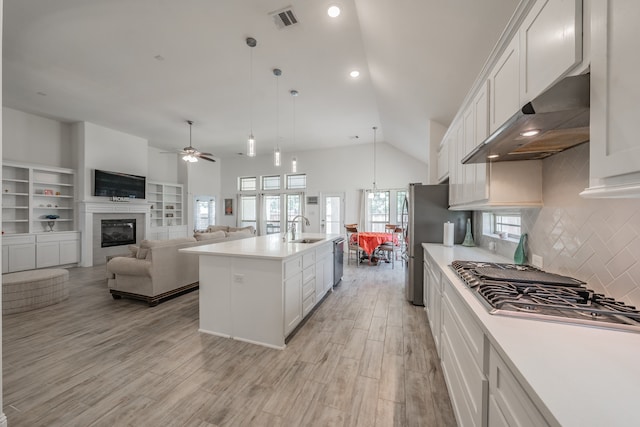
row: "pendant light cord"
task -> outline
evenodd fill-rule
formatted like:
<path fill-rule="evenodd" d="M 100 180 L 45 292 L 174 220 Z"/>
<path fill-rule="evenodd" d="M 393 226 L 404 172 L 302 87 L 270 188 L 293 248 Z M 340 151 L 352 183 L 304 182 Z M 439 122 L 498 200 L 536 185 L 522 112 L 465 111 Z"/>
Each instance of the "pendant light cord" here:
<path fill-rule="evenodd" d="M 373 149 L 374 149 L 373 158 L 373 190 L 375 193 L 376 189 L 376 141 L 376 137 L 377 127 L 373 127 L 374 134 Z"/>

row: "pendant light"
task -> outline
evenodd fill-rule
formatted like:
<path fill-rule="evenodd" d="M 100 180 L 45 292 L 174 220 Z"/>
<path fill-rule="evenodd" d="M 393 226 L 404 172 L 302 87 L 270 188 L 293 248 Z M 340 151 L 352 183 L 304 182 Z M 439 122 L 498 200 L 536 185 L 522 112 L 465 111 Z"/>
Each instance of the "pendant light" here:
<path fill-rule="evenodd" d="M 377 127 L 375 126 L 373 127 L 372 128 L 374 133 L 373 142 L 373 188 L 371 192 L 369 193 L 368 198 L 373 199 L 377 191 L 376 182 L 376 139 Z"/>
<path fill-rule="evenodd" d="M 256 144 L 255 139 L 252 128 L 253 122 L 252 117 L 253 119 L 253 49 L 257 44 L 256 38 L 249 37 L 246 39 L 246 43 L 250 48 L 250 91 L 250 133 L 247 142 L 247 157 L 256 157 Z"/>
<path fill-rule="evenodd" d="M 275 167 L 281 167 L 281 154 L 279 146 L 279 84 L 278 77 L 283 73 L 279 68 L 273 69 L 273 73 L 276 78 L 276 146 L 274 149 L 274 159 L 273 157 Z"/>
<path fill-rule="evenodd" d="M 296 114 L 295 105 L 295 100 L 299 93 L 296 89 L 290 91 L 290 93 L 293 99 L 293 142 L 292 144 L 295 149 L 296 136 L 295 138 L 296 124 L 296 117 L 295 112 Z M 294 153 L 292 157 L 291 164 L 291 172 L 293 173 L 297 173 L 297 158 Z"/>

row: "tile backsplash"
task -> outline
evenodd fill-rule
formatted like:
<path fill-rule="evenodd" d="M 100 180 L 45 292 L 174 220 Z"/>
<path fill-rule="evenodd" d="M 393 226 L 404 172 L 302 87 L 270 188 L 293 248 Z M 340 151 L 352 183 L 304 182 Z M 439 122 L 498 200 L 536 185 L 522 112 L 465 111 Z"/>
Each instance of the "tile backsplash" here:
<path fill-rule="evenodd" d="M 543 257 L 544 270 L 575 277 L 587 282 L 591 289 L 631 304 L 640 307 L 640 199 L 583 199 L 578 194 L 588 185 L 589 167 L 589 144 L 584 144 L 543 160 L 543 208 L 521 210 L 523 232 L 528 233 L 527 256 L 530 264 L 532 253 Z M 475 232 L 477 245 L 488 248 L 490 242 L 496 242 L 496 252 L 511 258 L 517 245 L 513 243 L 483 236 L 477 226 Z M 482 224 L 482 212 L 474 212 L 475 224 Z"/>

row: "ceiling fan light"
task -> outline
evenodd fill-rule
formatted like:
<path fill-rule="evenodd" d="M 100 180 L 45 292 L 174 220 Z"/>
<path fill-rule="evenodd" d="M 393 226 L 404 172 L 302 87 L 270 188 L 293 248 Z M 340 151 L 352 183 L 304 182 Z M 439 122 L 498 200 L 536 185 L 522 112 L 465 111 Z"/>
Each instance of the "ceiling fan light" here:
<path fill-rule="evenodd" d="M 247 156 L 250 157 L 255 157 L 256 155 L 255 139 L 252 133 L 250 135 L 247 142 Z"/>
<path fill-rule="evenodd" d="M 188 154 L 184 156 L 183 155 L 182 159 L 187 162 L 193 163 L 198 161 L 197 157 L 191 154 Z"/>

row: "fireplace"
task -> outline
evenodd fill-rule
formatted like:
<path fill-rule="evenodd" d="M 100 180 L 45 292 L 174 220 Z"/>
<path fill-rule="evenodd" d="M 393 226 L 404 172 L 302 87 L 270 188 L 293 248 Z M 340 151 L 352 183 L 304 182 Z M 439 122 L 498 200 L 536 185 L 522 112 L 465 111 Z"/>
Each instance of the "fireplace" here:
<path fill-rule="evenodd" d="M 106 247 L 118 246 L 132 244 L 136 244 L 136 219 L 103 219 L 101 222 L 101 247 L 105 248 Z"/>

